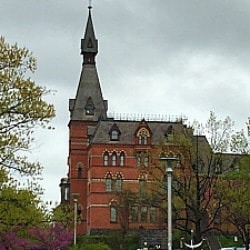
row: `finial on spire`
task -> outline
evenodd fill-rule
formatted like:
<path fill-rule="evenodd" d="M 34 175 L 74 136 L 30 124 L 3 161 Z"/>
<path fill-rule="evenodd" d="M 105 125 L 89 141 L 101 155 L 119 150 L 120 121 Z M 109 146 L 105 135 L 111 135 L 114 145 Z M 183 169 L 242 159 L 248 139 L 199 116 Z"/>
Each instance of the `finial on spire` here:
<path fill-rule="evenodd" d="M 92 7 L 92 3 L 91 5 L 92 1 L 90 0 L 89 1 L 89 7 L 88 5 L 89 11 Z"/>

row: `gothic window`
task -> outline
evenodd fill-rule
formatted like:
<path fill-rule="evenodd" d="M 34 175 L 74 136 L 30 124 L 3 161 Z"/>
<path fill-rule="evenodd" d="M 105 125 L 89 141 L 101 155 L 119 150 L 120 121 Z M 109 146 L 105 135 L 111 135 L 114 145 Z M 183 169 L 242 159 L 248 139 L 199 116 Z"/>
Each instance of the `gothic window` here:
<path fill-rule="evenodd" d="M 154 207 L 150 207 L 150 221 L 151 223 L 155 223 L 156 221 L 156 208 Z"/>
<path fill-rule="evenodd" d="M 138 153 L 137 151 L 136 160 L 137 167 L 145 167 L 145 168 L 149 167 L 149 163 L 150 159 L 149 155 L 150 153 L 146 151 L 142 152 L 139 151 Z"/>
<path fill-rule="evenodd" d="M 121 174 L 119 174 L 117 175 L 116 184 L 116 190 L 117 192 L 121 192 L 122 190 L 122 178 Z"/>
<path fill-rule="evenodd" d="M 106 178 L 105 183 L 106 181 L 106 192 L 112 192 L 112 177 L 110 173 L 109 173 Z"/>
<path fill-rule="evenodd" d="M 147 136 L 145 135 L 140 135 L 139 138 L 139 144 L 142 145 L 146 145 L 147 143 Z"/>
<path fill-rule="evenodd" d="M 108 152 L 105 152 L 103 156 L 103 160 L 104 166 L 108 166 L 109 164 L 109 156 Z"/>
<path fill-rule="evenodd" d="M 131 221 L 134 222 L 138 222 L 138 207 L 134 206 L 131 208 Z"/>
<path fill-rule="evenodd" d="M 150 136 L 150 135 L 149 131 L 145 128 L 141 128 L 138 132 L 137 134 L 138 140 L 138 144 L 141 145 L 147 145 L 148 143 L 148 139 Z"/>
<path fill-rule="evenodd" d="M 82 167 L 78 167 L 78 178 L 82 178 Z"/>
<path fill-rule="evenodd" d="M 110 209 L 110 222 L 112 223 L 116 223 L 117 221 L 117 208 L 115 206 L 111 206 Z"/>
<path fill-rule="evenodd" d="M 94 115 L 94 111 L 95 109 L 94 104 L 90 96 L 87 101 L 87 103 L 85 107 L 86 115 Z"/>
<path fill-rule="evenodd" d="M 139 221 L 143 222 L 147 222 L 147 207 L 143 206 L 141 208 L 141 219 L 140 217 L 141 220 Z"/>
<path fill-rule="evenodd" d="M 124 152 L 121 152 L 120 155 L 120 166 L 124 166 L 125 164 L 125 156 Z"/>
<path fill-rule="evenodd" d="M 112 166 L 116 166 L 117 164 L 117 156 L 116 152 L 113 152 L 112 155 Z"/>
<path fill-rule="evenodd" d="M 148 167 L 149 165 L 149 158 L 146 154 L 144 157 L 144 167 Z"/>
<path fill-rule="evenodd" d="M 141 156 L 142 155 L 138 154 L 136 159 L 137 163 L 137 167 L 140 167 L 141 165 Z"/>
<path fill-rule="evenodd" d="M 76 166 L 77 172 L 77 178 L 79 179 L 83 177 L 83 163 L 82 162 L 78 162 Z"/>

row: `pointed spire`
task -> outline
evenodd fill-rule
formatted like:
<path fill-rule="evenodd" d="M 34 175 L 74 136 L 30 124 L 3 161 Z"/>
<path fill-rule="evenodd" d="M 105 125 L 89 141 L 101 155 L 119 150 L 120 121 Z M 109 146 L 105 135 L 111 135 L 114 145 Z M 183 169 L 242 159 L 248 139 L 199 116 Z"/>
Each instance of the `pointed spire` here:
<path fill-rule="evenodd" d="M 98 52 L 98 41 L 95 37 L 95 36 L 92 19 L 91 14 L 91 8 L 92 10 L 91 2 L 89 2 L 89 7 L 88 5 L 89 12 L 88 19 L 85 31 L 84 37 L 85 38 L 81 39 L 81 53 L 83 56 L 84 60 L 84 64 L 95 64 L 95 57 Z"/>
<path fill-rule="evenodd" d="M 89 0 L 89 4 L 88 8 L 91 9 L 92 7 L 91 2 L 93 1 Z"/>
<path fill-rule="evenodd" d="M 69 107 L 71 114 L 71 121 L 75 120 L 80 121 L 98 121 L 101 119 L 107 119 L 108 101 L 103 99 L 102 92 L 99 80 L 98 74 L 95 63 L 95 57 L 98 51 L 98 42 L 95 37 L 92 21 L 91 14 L 91 4 L 88 5 L 89 13 L 86 27 L 84 37 L 81 41 L 81 53 L 83 56 L 83 60 L 82 70 L 79 83 L 78 88 L 75 99 L 70 99 L 69 103 Z"/>

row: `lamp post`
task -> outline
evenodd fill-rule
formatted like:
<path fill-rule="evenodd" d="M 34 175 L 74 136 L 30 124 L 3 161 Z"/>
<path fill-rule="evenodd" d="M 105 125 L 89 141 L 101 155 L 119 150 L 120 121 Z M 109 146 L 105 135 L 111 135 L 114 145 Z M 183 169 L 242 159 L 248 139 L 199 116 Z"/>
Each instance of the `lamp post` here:
<path fill-rule="evenodd" d="M 73 230 L 73 245 L 76 245 L 77 228 L 77 208 L 78 198 L 79 194 L 78 193 L 74 193 L 72 194 L 73 198 L 74 212 Z"/>
<path fill-rule="evenodd" d="M 167 163 L 166 164 L 165 170 L 167 174 L 167 179 L 168 185 L 167 189 L 168 205 L 168 250 L 172 250 L 172 178 L 173 168 L 172 163 L 178 160 L 176 157 L 162 157 L 161 156 L 160 161 Z"/>

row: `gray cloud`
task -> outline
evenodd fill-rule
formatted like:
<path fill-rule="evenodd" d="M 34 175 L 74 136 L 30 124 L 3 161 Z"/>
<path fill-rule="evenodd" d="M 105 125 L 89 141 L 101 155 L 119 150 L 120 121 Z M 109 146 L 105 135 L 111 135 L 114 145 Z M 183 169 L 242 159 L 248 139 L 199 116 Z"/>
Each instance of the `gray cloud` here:
<path fill-rule="evenodd" d="M 239 127 L 243 127 L 249 114 L 246 108 L 250 106 L 250 89 L 249 85 L 250 73 L 250 32 L 249 28 L 250 18 L 250 2 L 246 0 L 201 0 L 137 0 L 133 1 L 115 0 L 93 1 L 92 14 L 96 36 L 99 41 L 99 53 L 97 59 L 97 65 L 104 97 L 109 100 L 109 111 L 120 113 L 138 113 L 149 114 L 186 115 L 190 121 L 196 119 L 203 122 L 207 119 L 211 110 L 215 111 L 221 119 L 228 115 L 234 120 Z M 31 157 L 41 161 L 45 168 L 44 174 L 46 193 L 46 199 L 59 200 L 59 190 L 58 185 L 61 177 L 66 176 L 67 171 L 68 139 L 68 130 L 67 125 L 69 120 L 68 105 L 68 99 L 74 97 L 78 83 L 81 67 L 80 40 L 83 36 L 88 13 L 88 1 L 76 0 L 72 1 L 64 0 L 2 0 L 0 11 L 0 26 L 1 34 L 5 36 L 7 41 L 11 43 L 17 42 L 21 46 L 25 46 L 30 49 L 38 60 L 38 69 L 34 76 L 36 82 L 56 91 L 55 95 L 49 98 L 57 107 L 57 116 L 54 121 L 55 128 L 54 132 L 42 131 L 37 132 L 37 146 Z"/>

